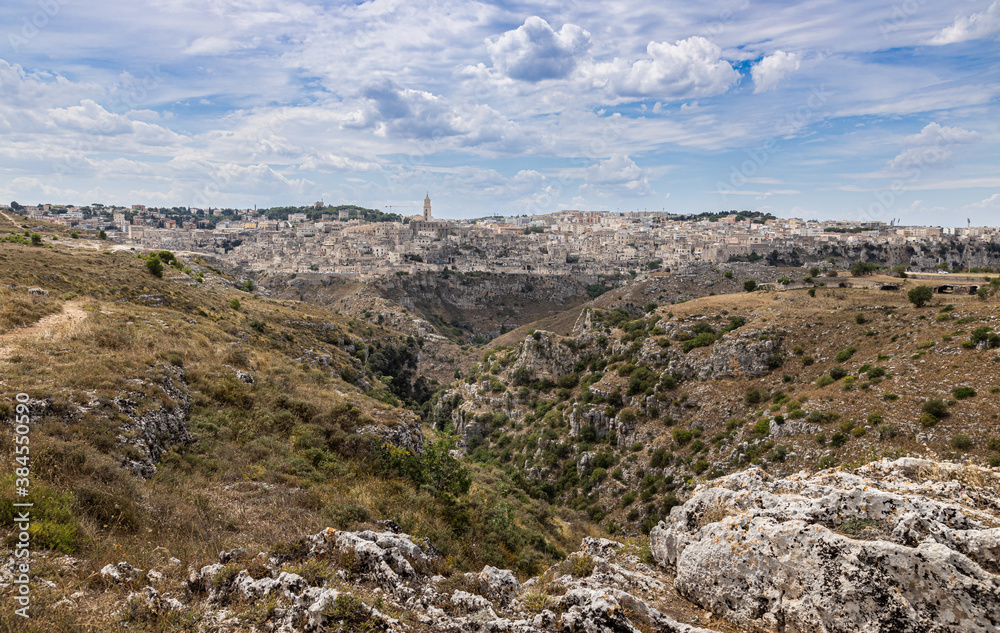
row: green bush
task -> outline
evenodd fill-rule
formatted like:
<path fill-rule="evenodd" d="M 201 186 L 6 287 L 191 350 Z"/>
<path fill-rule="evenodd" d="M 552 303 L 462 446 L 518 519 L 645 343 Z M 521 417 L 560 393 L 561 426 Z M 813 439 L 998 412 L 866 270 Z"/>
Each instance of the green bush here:
<path fill-rule="evenodd" d="M 229 307 L 234 310 L 240 310 L 241 306 L 239 299 L 233 298 L 229 303 Z"/>
<path fill-rule="evenodd" d="M 977 395 L 975 389 L 968 387 L 962 387 L 955 389 L 953 393 L 956 400 L 962 400 L 966 399 L 971 398 Z"/>
<path fill-rule="evenodd" d="M 973 440 L 968 435 L 962 434 L 957 434 L 952 436 L 949 442 L 950 446 L 956 450 L 967 450 L 973 447 Z"/>
<path fill-rule="evenodd" d="M 848 375 L 848 373 L 846 369 L 840 366 L 835 366 L 829 370 L 829 375 L 835 380 L 839 380 L 844 377 Z"/>
<path fill-rule="evenodd" d="M 891 439 L 897 436 L 898 432 L 896 428 L 891 425 L 883 424 L 878 426 L 876 430 L 880 438 L 884 440 Z"/>
<path fill-rule="evenodd" d="M 152 255 L 146 259 L 146 267 L 149 272 L 156 277 L 162 278 L 163 272 L 163 265 L 161 259 L 156 255 Z"/>
<path fill-rule="evenodd" d="M 832 446 L 837 447 L 841 446 L 846 443 L 848 439 L 848 435 L 841 432 L 836 432 L 831 438 L 830 442 Z"/>
<path fill-rule="evenodd" d="M 948 408 L 944 401 L 935 398 L 927 400 L 922 406 L 922 412 L 933 416 L 939 420 L 948 416 Z"/>
<path fill-rule="evenodd" d="M 836 381 L 828 374 L 823 374 L 817 379 L 816 383 L 817 387 L 822 388 L 834 383 Z"/>
<path fill-rule="evenodd" d="M 918 420 L 922 427 L 927 428 L 935 426 L 939 421 L 939 419 L 933 415 L 925 412 L 921 414 L 919 420 Z"/>
<path fill-rule="evenodd" d="M 703 332 L 698 334 L 693 338 L 683 342 L 682 347 L 683 351 L 687 353 L 696 348 L 711 346 L 716 340 L 715 335 L 707 332 Z"/>
<path fill-rule="evenodd" d="M 920 285 L 908 291 L 908 300 L 918 308 L 922 307 L 930 301 L 933 297 L 933 292 L 930 287 L 924 285 Z"/>
<path fill-rule="evenodd" d="M 747 292 L 753 292 L 757 289 L 757 285 L 756 281 L 752 280 L 746 280 L 744 283 L 744 290 Z"/>
<path fill-rule="evenodd" d="M 835 361 L 839 363 L 847 362 L 851 357 L 855 354 L 856 350 L 853 346 L 843 350 L 842 350 L 835 355 Z"/>
<path fill-rule="evenodd" d="M 692 432 L 686 429 L 680 428 L 675 428 L 672 432 L 672 436 L 674 440 L 677 444 L 682 446 L 690 442 L 693 437 Z"/>

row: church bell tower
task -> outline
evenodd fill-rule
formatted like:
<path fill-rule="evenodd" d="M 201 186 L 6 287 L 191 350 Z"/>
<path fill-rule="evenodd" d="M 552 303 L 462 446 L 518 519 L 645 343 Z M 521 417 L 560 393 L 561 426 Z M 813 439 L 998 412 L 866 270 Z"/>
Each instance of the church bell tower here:
<path fill-rule="evenodd" d="M 431 213 L 431 203 L 428 192 L 427 196 L 425 197 L 423 209 L 423 217 L 424 221 L 431 221 L 432 218 Z"/>

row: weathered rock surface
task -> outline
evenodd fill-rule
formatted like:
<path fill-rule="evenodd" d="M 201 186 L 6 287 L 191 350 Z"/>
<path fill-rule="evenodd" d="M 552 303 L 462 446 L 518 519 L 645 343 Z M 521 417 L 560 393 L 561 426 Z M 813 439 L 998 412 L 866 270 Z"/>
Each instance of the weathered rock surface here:
<path fill-rule="evenodd" d="M 130 594 L 115 614 L 125 623 L 160 617 L 171 611 L 199 613 L 199 631 L 253 631 L 277 633 L 339 631 L 413 632 L 417 631 L 543 633 L 637 633 L 650 630 L 671 633 L 716 633 L 712 630 L 681 623 L 654 607 L 670 589 L 659 571 L 640 562 L 636 552 L 623 544 L 604 539 L 585 538 L 581 550 L 539 576 L 520 583 L 511 571 L 488 566 L 479 573 L 436 575 L 448 566 L 429 543 L 405 534 L 369 531 L 349 532 L 329 529 L 302 539 L 280 556 L 256 555 L 238 549 L 221 553 L 219 559 L 226 561 L 191 570 L 181 588 L 183 602 L 148 586 Z M 269 604 L 265 618 L 246 605 Z M 292 567 L 309 570 L 308 578 L 288 570 Z"/>
<path fill-rule="evenodd" d="M 1000 474 L 989 470 L 905 458 L 877 462 L 851 472 L 833 471 L 775 479 L 757 467 L 723 478 L 696 489 L 694 496 L 651 532 L 655 560 L 676 574 L 673 586 L 689 600 L 735 624 L 756 631 L 854 633 L 940 631 L 991 632 L 1000 630 L 1000 491 Z"/>

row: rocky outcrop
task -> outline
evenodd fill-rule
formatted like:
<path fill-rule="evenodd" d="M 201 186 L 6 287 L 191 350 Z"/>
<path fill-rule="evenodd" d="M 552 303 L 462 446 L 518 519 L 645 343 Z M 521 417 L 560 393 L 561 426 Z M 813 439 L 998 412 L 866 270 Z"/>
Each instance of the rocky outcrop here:
<path fill-rule="evenodd" d="M 191 407 L 191 402 L 184 376 L 184 371 L 181 367 L 164 366 L 159 377 L 153 380 L 173 406 L 151 407 L 142 413 L 136 399 L 126 395 L 115 399 L 114 404 L 127 419 L 120 430 L 119 443 L 133 448 L 130 456 L 124 458 L 124 466 L 140 477 L 150 477 L 156 473 L 156 465 L 162 454 L 174 446 L 188 444 L 194 441 L 186 425 L 186 420 Z"/>
<path fill-rule="evenodd" d="M 997 562 L 1000 551 L 1000 475 L 994 471 L 905 458 L 874 463 L 851 472 L 833 471 L 775 479 L 757 467 L 700 486 L 690 500 L 677 508 L 652 533 L 652 551 L 656 561 L 675 574 L 674 588 L 693 602 L 740 627 L 765 632 L 898 632 L 937 631 L 990 632 L 1000 630 L 1000 567 Z"/>
<path fill-rule="evenodd" d="M 575 349 L 562 344 L 562 338 L 551 332 L 536 331 L 534 334 L 527 336 L 521 344 L 518 356 L 512 364 L 510 369 L 511 373 L 518 372 L 523 372 L 528 379 L 545 378 L 556 380 L 559 376 L 571 372 L 574 364 L 579 359 Z"/>
<path fill-rule="evenodd" d="M 711 355 L 705 360 L 697 364 L 695 371 L 700 379 L 740 376 L 754 377 L 765 375 L 781 364 L 780 356 L 784 333 L 774 328 L 765 328 L 751 331 L 738 330 L 726 336 L 711 347 Z"/>
<path fill-rule="evenodd" d="M 115 614 L 123 623 L 160 621 L 173 611 L 199 614 L 199 630 L 286 633 L 340 631 L 410 632 L 414 631 L 544 633 L 636 633 L 653 630 L 668 633 L 716 633 L 709 629 L 681 623 L 653 606 L 668 588 L 664 575 L 640 561 L 636 551 L 612 540 L 585 538 L 579 551 L 539 576 L 520 583 L 511 571 L 488 566 L 479 573 L 450 572 L 443 558 L 424 540 L 393 532 L 348 532 L 329 529 L 305 538 L 279 555 L 251 555 L 241 550 L 221 553 L 220 562 L 189 571 L 180 600 L 149 585 L 130 594 Z M 244 607 L 253 604 L 269 604 L 266 618 L 258 619 Z M 304 576 L 288 570 L 292 566 L 312 572 Z"/>

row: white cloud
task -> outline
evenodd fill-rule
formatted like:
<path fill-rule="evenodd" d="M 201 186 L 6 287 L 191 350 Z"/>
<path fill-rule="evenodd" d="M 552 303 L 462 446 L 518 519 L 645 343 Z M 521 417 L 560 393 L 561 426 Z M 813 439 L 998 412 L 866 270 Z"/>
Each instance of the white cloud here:
<path fill-rule="evenodd" d="M 924 127 L 920 133 L 908 136 L 903 141 L 904 149 L 894 158 L 887 163 L 890 170 L 897 171 L 908 169 L 922 169 L 933 166 L 938 167 L 946 166 L 954 154 L 953 147 L 971 143 L 980 138 L 980 133 L 958 127 L 942 126 L 936 122 L 932 122 Z"/>
<path fill-rule="evenodd" d="M 651 190 L 646 171 L 641 168 L 627 155 L 616 154 L 588 168 L 585 175 L 585 184 L 581 187 L 581 191 L 594 190 L 604 194 L 617 193 L 633 196 L 644 196 L 650 194 Z"/>
<path fill-rule="evenodd" d="M 453 146 L 494 145 L 508 147 L 521 145 L 523 136 L 515 124 L 509 121 L 500 113 L 487 104 L 454 105 L 446 98 L 426 91 L 402 88 L 388 79 L 363 89 L 360 107 L 347 113 L 341 124 L 345 129 L 372 129 L 377 136 L 387 138 L 419 139 L 428 142 L 421 151 L 428 153 L 442 150 Z M 453 142 L 448 141 L 449 137 L 455 137 Z"/>
<path fill-rule="evenodd" d="M 183 50 L 184 54 L 195 56 L 199 55 L 206 56 L 221 56 L 237 50 L 249 48 L 251 44 L 230 39 L 214 36 L 204 36 L 196 39 Z"/>
<path fill-rule="evenodd" d="M 487 40 L 487 48 L 496 69 L 504 76 L 529 82 L 565 78 L 576 68 L 579 57 L 587 52 L 591 45 L 589 32 L 574 24 L 566 24 L 557 32 L 542 18 L 533 15 L 527 19 L 523 25 L 496 38 Z"/>
<path fill-rule="evenodd" d="M 672 44 L 665 42 L 650 42 L 647 47 L 648 57 L 634 61 L 616 58 L 613 62 L 595 63 L 586 73 L 592 86 L 606 88 L 612 95 L 620 97 L 643 98 L 649 97 L 667 100 L 679 100 L 713 96 L 724 93 L 740 79 L 740 74 L 723 58 L 720 48 L 702 36 L 695 36 Z"/>
<path fill-rule="evenodd" d="M 309 170 L 315 170 L 327 172 L 346 171 L 353 172 L 373 172 L 382 170 L 380 165 L 376 163 L 352 158 L 328 152 L 323 154 L 307 157 L 300 165 L 301 168 Z"/>
<path fill-rule="evenodd" d="M 751 72 L 755 87 L 753 92 L 760 93 L 774 89 L 783 78 L 801 67 L 801 57 L 795 53 L 786 53 L 780 50 L 762 59 L 758 64 L 754 65 Z"/>
<path fill-rule="evenodd" d="M 979 202 L 968 205 L 972 207 L 988 209 L 1000 209 L 1000 193 L 996 193 Z"/>
<path fill-rule="evenodd" d="M 957 17 L 952 25 L 944 28 L 930 40 L 930 44 L 937 45 L 944 45 L 988 37 L 1000 32 L 1000 0 L 996 0 L 985 11 L 971 14 L 967 17 L 963 16 Z"/>

